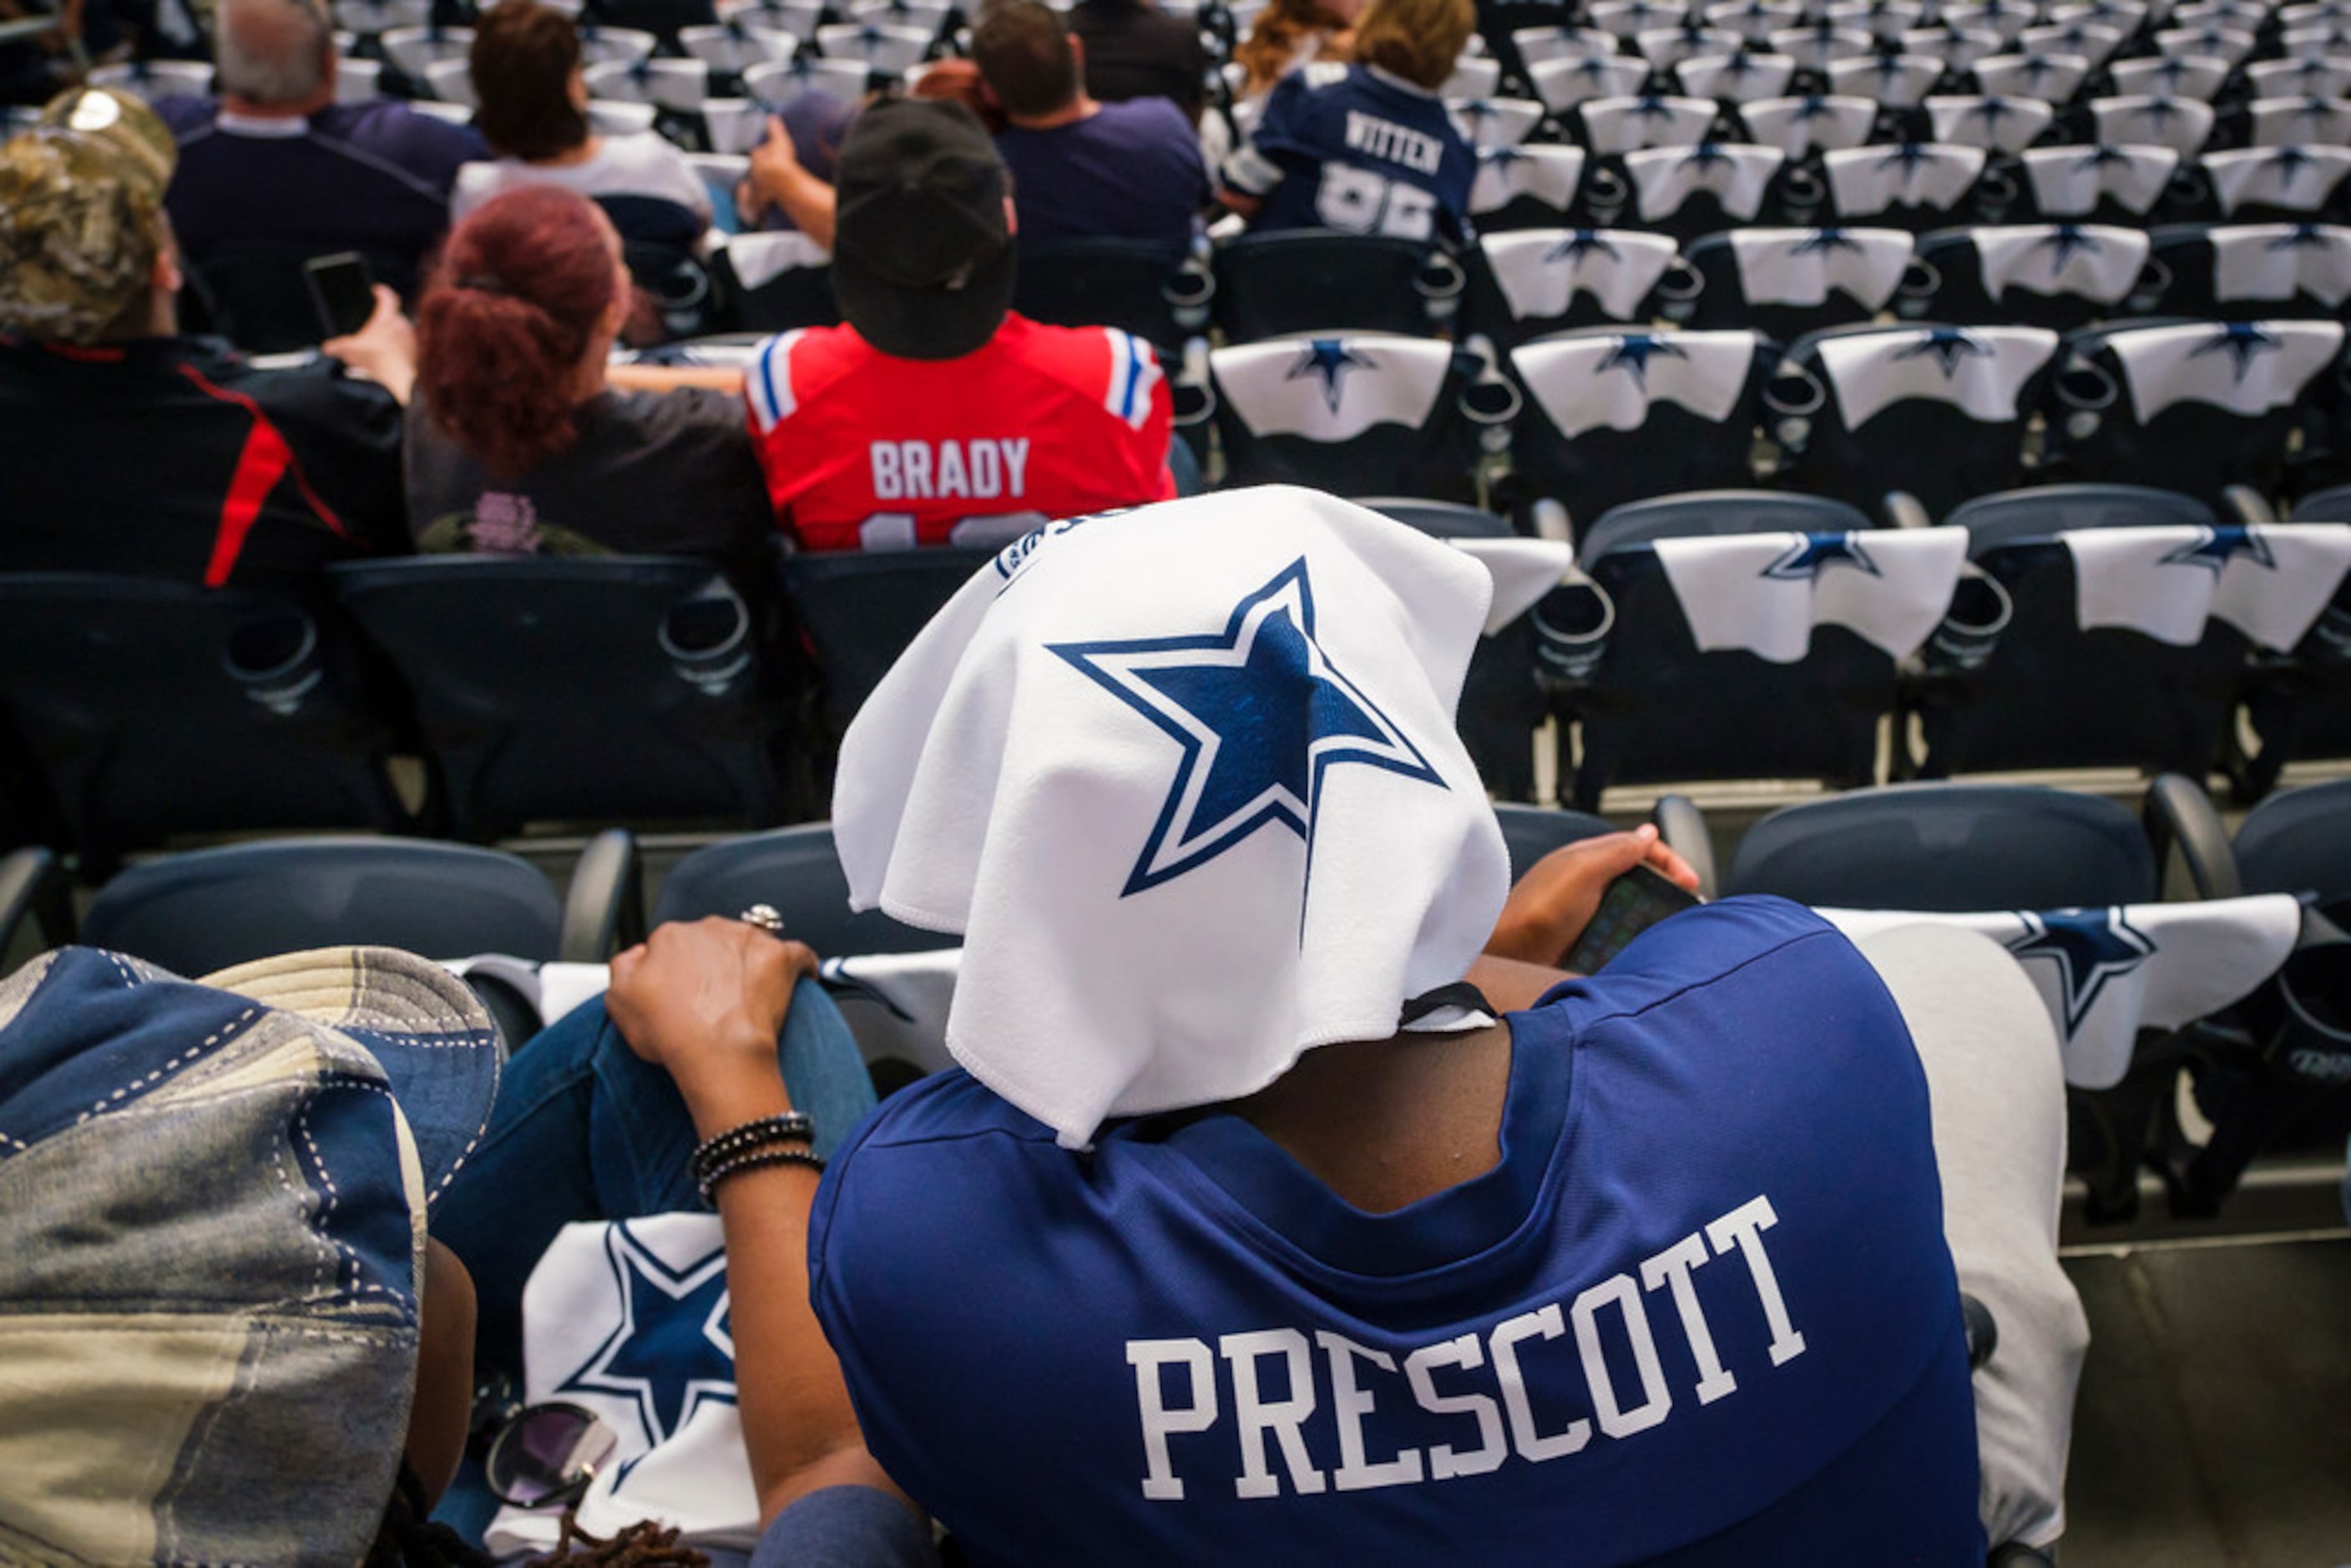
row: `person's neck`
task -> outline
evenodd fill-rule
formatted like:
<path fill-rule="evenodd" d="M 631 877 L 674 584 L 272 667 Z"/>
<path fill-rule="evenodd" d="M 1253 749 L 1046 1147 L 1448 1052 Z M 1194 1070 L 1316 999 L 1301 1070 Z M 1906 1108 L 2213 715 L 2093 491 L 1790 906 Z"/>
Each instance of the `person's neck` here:
<path fill-rule="evenodd" d="M 602 150 L 602 138 L 591 131 L 581 142 L 544 158 L 529 161 L 545 166 L 569 166 L 588 162 Z"/>
<path fill-rule="evenodd" d="M 1403 1033 L 1384 1040 L 1345 1042 L 1308 1051 L 1280 1080 L 1231 1107 L 1341 1197 L 1367 1213 L 1388 1213 L 1487 1173 L 1500 1161 L 1499 1133 L 1510 1078 L 1511 1040 L 1506 1025 L 1459 1033 Z"/>
<path fill-rule="evenodd" d="M 225 94 L 220 101 L 224 111 L 241 117 L 260 120 L 303 120 L 323 109 L 334 99 L 331 89 L 322 89 L 307 99 L 292 102 L 268 103 L 256 101 L 234 94 Z"/>
<path fill-rule="evenodd" d="M 1101 110 L 1102 104 L 1081 90 L 1061 108 L 1036 115 L 1006 114 L 1008 123 L 1018 129 L 1042 131 L 1055 129 L 1092 118 Z"/>

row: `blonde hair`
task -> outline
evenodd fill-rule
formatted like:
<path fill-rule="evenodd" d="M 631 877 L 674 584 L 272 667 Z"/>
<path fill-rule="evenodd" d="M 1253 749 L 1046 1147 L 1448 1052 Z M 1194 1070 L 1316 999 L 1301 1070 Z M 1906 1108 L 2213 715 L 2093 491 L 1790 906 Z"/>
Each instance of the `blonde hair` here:
<path fill-rule="evenodd" d="M 1351 26 L 1349 17 L 1319 0 L 1271 0 L 1257 17 L 1249 37 L 1235 47 L 1233 58 L 1245 68 L 1244 95 L 1254 95 L 1270 88 L 1291 68 L 1303 40 L 1311 34 L 1341 34 Z M 1326 41 L 1323 57 L 1346 57 L 1344 52 L 1331 50 Z"/>
<path fill-rule="evenodd" d="M 1453 74 L 1458 57 L 1477 26 L 1474 0 L 1374 0 L 1355 31 L 1354 57 L 1359 63 L 1374 66 L 1434 92 Z"/>

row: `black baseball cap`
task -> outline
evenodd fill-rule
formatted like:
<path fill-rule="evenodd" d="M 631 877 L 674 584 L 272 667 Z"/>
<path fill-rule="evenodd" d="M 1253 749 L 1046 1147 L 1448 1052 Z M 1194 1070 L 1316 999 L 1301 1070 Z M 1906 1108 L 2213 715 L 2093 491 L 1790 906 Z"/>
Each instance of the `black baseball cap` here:
<path fill-rule="evenodd" d="M 841 316 L 873 347 L 894 357 L 933 361 L 958 358 L 984 346 L 1009 308 L 1014 281 L 1014 246 L 1006 208 L 1009 177 L 985 127 L 967 107 L 952 101 L 893 99 L 874 103 L 857 115 L 841 149 L 831 283 Z"/>

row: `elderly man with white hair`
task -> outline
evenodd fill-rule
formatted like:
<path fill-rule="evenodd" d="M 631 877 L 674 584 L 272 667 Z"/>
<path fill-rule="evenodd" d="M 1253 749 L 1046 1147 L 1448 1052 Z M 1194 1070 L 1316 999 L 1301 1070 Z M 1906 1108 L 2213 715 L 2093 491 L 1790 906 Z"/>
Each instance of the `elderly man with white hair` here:
<path fill-rule="evenodd" d="M 164 99 L 158 109 L 181 145 L 179 171 L 167 196 L 168 213 L 184 252 L 200 272 L 244 251 L 309 256 L 355 250 L 369 259 L 377 279 L 406 293 L 422 257 L 447 226 L 449 195 L 459 165 L 488 155 L 473 130 L 447 125 L 384 98 L 351 104 L 337 102 L 338 59 L 323 0 L 221 0 L 215 16 L 218 98 Z"/>

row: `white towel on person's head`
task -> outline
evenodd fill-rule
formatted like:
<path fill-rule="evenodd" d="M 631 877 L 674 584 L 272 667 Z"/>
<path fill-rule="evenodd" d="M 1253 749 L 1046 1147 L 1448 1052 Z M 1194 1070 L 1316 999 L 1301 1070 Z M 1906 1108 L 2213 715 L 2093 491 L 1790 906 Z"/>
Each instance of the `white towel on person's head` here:
<path fill-rule="evenodd" d="M 1487 568 L 1439 541 L 1329 496 L 1266 486 L 1048 525 L 984 565 L 915 640 L 862 707 L 841 746 L 831 818 L 853 904 L 967 938 L 946 1044 L 980 1081 L 1078 1146 L 1106 1119 L 1225 1101 L 1262 1088 L 1314 1045 L 1393 1034 L 1405 1000 L 1458 979 L 1482 947 L 1509 886 L 1508 858 L 1478 775 L 1452 727 L 1463 677 L 1493 591 Z"/>

